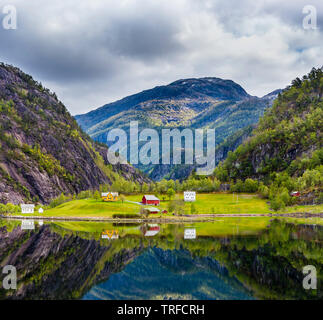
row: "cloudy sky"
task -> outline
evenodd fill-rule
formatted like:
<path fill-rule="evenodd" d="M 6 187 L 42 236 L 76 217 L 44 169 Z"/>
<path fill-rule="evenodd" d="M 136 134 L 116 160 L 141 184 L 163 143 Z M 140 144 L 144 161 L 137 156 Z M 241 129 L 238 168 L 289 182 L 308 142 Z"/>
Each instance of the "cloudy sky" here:
<path fill-rule="evenodd" d="M 323 66 L 323 0 L 317 0 L 183 0 L 58 0 L 54 1 L 34 0 L 0 0 L 0 22 L 5 16 L 3 9 L 5 5 L 15 5 L 17 12 L 17 30 L 5 30 L 0 23 L 0 61 L 18 66 L 56 93 L 73 115 L 84 113 L 112 101 L 134 93 L 183 78 L 211 76 L 234 80 L 245 88 L 249 94 L 261 96 L 289 84 L 292 79 L 308 72 L 313 67 Z M 317 29 L 303 29 L 303 20 L 306 14 L 302 12 L 305 5 L 315 6 L 317 13 Z"/>

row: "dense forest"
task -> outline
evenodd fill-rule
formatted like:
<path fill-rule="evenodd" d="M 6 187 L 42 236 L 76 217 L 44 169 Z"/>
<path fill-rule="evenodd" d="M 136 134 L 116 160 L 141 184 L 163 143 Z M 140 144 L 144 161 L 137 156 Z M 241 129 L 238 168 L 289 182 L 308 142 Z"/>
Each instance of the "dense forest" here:
<path fill-rule="evenodd" d="M 323 70 L 313 68 L 309 74 L 305 75 L 302 79 L 296 78 L 289 87 L 279 94 L 273 105 L 260 120 L 258 125 L 250 137 L 233 152 L 229 152 L 227 158 L 215 169 L 214 176 L 222 182 L 234 182 L 233 191 L 243 191 L 245 180 L 252 179 L 259 181 L 259 190 L 262 195 L 271 199 L 274 208 L 283 206 L 290 203 L 289 193 L 293 190 L 300 190 L 307 194 L 311 202 L 322 203 L 323 167 L 322 130 L 323 102 L 322 98 L 323 92 Z"/>

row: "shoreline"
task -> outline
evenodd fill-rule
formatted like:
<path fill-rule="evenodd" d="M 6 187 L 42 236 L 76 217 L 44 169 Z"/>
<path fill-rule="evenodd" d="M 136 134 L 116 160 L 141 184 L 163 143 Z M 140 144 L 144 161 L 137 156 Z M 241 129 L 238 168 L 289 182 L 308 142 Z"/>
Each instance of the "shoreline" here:
<path fill-rule="evenodd" d="M 77 222 L 81 221 L 94 222 L 111 222 L 115 223 L 130 222 L 130 223 L 137 222 L 135 223 L 152 222 L 164 223 L 173 222 L 213 222 L 215 218 L 232 217 L 284 217 L 305 218 L 314 217 L 323 218 L 323 213 L 269 213 L 267 214 L 208 214 L 192 215 L 174 216 L 174 218 L 146 218 L 138 219 L 126 218 L 96 217 L 68 217 L 46 216 L 41 216 L 37 215 L 33 216 L 13 215 L 8 216 L 1 214 L 0 218 L 7 219 L 33 219 L 40 220 L 63 221 L 72 221 Z"/>

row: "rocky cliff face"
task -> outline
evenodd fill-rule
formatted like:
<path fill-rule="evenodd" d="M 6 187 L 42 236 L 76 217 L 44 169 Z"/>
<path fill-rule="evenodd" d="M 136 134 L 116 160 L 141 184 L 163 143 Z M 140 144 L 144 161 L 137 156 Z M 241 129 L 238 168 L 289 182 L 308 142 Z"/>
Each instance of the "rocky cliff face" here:
<path fill-rule="evenodd" d="M 0 69 L 0 195 L 0 202 L 11 202 L 16 204 L 33 199 L 45 203 L 62 193 L 76 193 L 82 190 L 98 188 L 100 184 L 110 184 L 116 177 L 115 173 L 127 179 L 133 179 L 140 182 L 145 181 L 145 178 L 130 166 L 125 165 L 116 167 L 108 166 L 106 156 L 107 148 L 96 144 L 85 134 L 81 130 L 74 119 L 55 95 L 17 68 L 1 64 Z"/>

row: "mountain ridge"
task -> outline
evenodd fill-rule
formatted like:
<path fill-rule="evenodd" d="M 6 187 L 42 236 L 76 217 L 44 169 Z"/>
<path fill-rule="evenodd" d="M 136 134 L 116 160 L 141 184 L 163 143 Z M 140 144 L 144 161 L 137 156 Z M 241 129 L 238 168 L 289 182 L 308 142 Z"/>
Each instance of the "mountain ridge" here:
<path fill-rule="evenodd" d="M 194 95 L 190 95 L 191 97 L 197 96 L 199 92 L 201 97 L 213 97 L 214 92 L 210 91 L 208 96 L 200 92 L 196 86 L 197 83 L 201 84 L 209 90 L 210 88 L 210 84 L 216 82 L 217 86 L 226 84 L 235 89 L 235 94 L 230 96 L 231 100 L 241 100 L 242 97 L 246 98 L 250 97 L 243 88 L 232 80 L 225 80 L 214 77 L 206 77 L 204 78 L 192 78 L 176 80 L 167 85 L 157 86 L 151 89 L 144 90 L 138 93 L 134 94 L 104 105 L 85 114 L 75 115 L 75 118 L 83 129 L 86 130 L 90 128 L 93 121 L 89 121 L 87 115 L 96 119 L 97 119 L 97 113 L 104 111 L 108 109 L 108 107 L 113 116 L 115 110 L 112 108 L 116 105 L 121 108 L 117 111 L 122 111 L 126 110 L 125 104 L 130 103 L 135 105 L 147 100 L 161 100 L 167 98 L 186 98 L 185 91 L 193 87 L 195 88 L 190 90 L 194 92 Z M 217 98 L 228 98 L 228 92 L 221 92 Z M 189 83 L 190 86 L 186 85 Z"/>
<path fill-rule="evenodd" d="M 102 143 L 107 143 L 107 133 L 112 129 L 119 128 L 129 134 L 129 125 L 131 121 L 138 121 L 139 130 L 150 127 L 160 133 L 163 128 L 171 129 L 175 128 L 182 129 L 186 128 L 195 129 L 215 129 L 216 147 L 240 130 L 256 123 L 265 110 L 270 107 L 280 90 L 275 91 L 261 98 L 251 96 L 238 84 L 231 80 L 225 80 L 213 77 L 181 79 L 164 86 L 158 86 L 103 106 L 86 114 L 75 116 L 79 124 L 93 139 Z M 152 171 L 151 165 L 143 165 L 139 164 L 138 168 L 148 174 L 154 173 L 151 177 L 159 180 L 163 178 L 160 174 L 170 175 L 173 169 L 173 165 L 159 165 L 163 168 L 156 168 Z M 181 179 L 186 178 L 192 171 L 177 167 L 182 174 Z"/>

